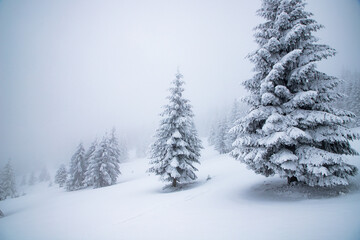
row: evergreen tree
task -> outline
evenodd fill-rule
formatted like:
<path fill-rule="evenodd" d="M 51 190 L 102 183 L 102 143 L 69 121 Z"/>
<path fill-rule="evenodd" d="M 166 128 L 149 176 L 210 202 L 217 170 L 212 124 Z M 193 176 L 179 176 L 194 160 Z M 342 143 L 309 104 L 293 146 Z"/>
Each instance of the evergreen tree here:
<path fill-rule="evenodd" d="M 150 143 L 144 140 L 140 140 L 140 142 L 137 142 L 136 149 L 135 148 L 136 153 L 135 151 L 135 156 L 139 158 L 142 158 L 146 157 L 148 147 Z"/>
<path fill-rule="evenodd" d="M 117 163 L 120 163 L 120 159 L 122 158 L 122 154 L 124 154 L 121 150 L 118 139 L 116 136 L 116 130 L 117 129 L 113 128 L 110 135 L 109 142 L 109 148 L 110 152 Z"/>
<path fill-rule="evenodd" d="M 246 100 L 252 107 L 249 112 L 234 129 L 238 134 L 238 138 L 234 143 L 236 147 L 232 152 L 233 156 L 245 163 L 257 173 L 267 176 L 278 174 L 289 182 L 298 181 L 303 182 L 311 186 L 323 186 L 344 185 L 348 184 L 348 177 L 356 174 L 357 168 L 346 163 L 344 155 L 356 155 L 348 141 L 360 138 L 346 126 L 354 115 L 349 112 L 336 109 L 331 105 L 341 96 L 333 89 L 340 83 L 338 79 L 316 70 L 316 62 L 335 54 L 335 50 L 326 45 L 319 44 L 312 34 L 323 27 L 311 18 L 312 14 L 305 11 L 305 5 L 302 0 L 263 0 L 261 9 L 257 13 L 267 21 L 256 27 L 255 39 L 259 46 L 258 50 L 248 56 L 255 65 L 255 74 L 253 78 L 244 82 L 244 86 L 251 94 Z"/>
<path fill-rule="evenodd" d="M 33 171 L 30 176 L 28 184 L 30 185 L 34 185 L 35 184 L 37 180 L 35 176 L 35 174 Z"/>
<path fill-rule="evenodd" d="M 235 100 L 230 111 L 226 114 L 223 115 L 222 119 L 217 121 L 211 128 L 208 140 L 209 144 L 214 146 L 215 150 L 216 150 L 221 154 L 227 154 L 233 150 L 233 143 L 236 139 L 236 133 L 230 130 L 236 125 L 236 121 L 242 116 L 244 115 L 244 107 L 240 105 L 239 101 Z"/>
<path fill-rule="evenodd" d="M 91 181 L 92 177 L 91 179 L 89 168 L 91 162 L 94 156 L 98 145 L 97 140 L 94 140 L 89 148 L 86 152 L 84 158 L 85 167 L 86 171 L 85 172 L 85 176 L 83 184 L 86 186 L 92 186 L 93 184 Z"/>
<path fill-rule="evenodd" d="M 238 100 L 235 100 L 232 106 L 231 113 L 230 111 L 229 117 L 227 122 L 228 126 L 227 127 L 227 131 L 226 135 L 225 140 L 227 151 L 227 152 L 231 152 L 234 149 L 233 144 L 237 137 L 237 136 L 236 132 L 230 130 L 236 125 L 237 120 L 241 117 L 244 116 L 244 112 L 243 114 L 244 109 L 241 106 Z"/>
<path fill-rule="evenodd" d="M 225 154 L 229 152 L 227 140 L 227 135 L 229 130 L 228 127 L 228 122 L 226 117 L 221 121 L 219 121 L 217 126 L 216 131 L 214 145 L 215 150 L 216 150 L 221 154 Z"/>
<path fill-rule="evenodd" d="M 120 154 L 119 159 L 120 161 L 124 161 L 128 159 L 128 150 L 127 143 L 125 139 L 122 139 L 119 144 L 119 148 Z"/>
<path fill-rule="evenodd" d="M 119 166 L 119 160 L 117 150 L 113 147 L 117 144 L 114 144 L 114 138 L 112 141 L 113 135 L 109 140 L 106 135 L 99 145 L 99 146 L 89 164 L 86 182 L 92 185 L 96 188 L 103 187 L 115 184 L 118 177 L 120 173 Z"/>
<path fill-rule="evenodd" d="M 86 173 L 84 158 L 85 151 L 83 146 L 80 142 L 76 151 L 72 157 L 71 159 L 68 179 L 66 184 L 69 191 L 76 190 L 80 189 L 84 187 L 85 171 Z"/>
<path fill-rule="evenodd" d="M 211 124 L 213 125 L 211 126 L 209 135 L 208 140 L 208 144 L 211 146 L 215 145 L 217 132 L 217 127 L 218 127 L 217 123 L 213 123 L 215 124 Z"/>
<path fill-rule="evenodd" d="M 60 187 L 63 187 L 65 184 L 67 180 L 67 172 L 66 168 L 64 164 L 62 164 L 57 171 L 55 177 L 55 182 L 57 185 L 58 183 Z"/>
<path fill-rule="evenodd" d="M 5 166 L 2 172 L 0 182 L 0 200 L 6 199 L 8 197 L 16 197 L 17 195 L 16 183 L 15 179 L 15 175 L 13 169 L 11 165 L 11 161 L 9 160 L 7 164 Z"/>
<path fill-rule="evenodd" d="M 0 174 L 0 201 L 5 199 L 5 192 L 3 184 L 4 179 L 3 172 L 1 169 Z"/>
<path fill-rule="evenodd" d="M 173 86 L 170 90 L 171 94 L 168 98 L 170 103 L 164 107 L 165 109 L 161 115 L 163 118 L 156 133 L 156 140 L 151 146 L 151 159 L 150 164 L 153 166 L 147 171 L 160 175 L 162 180 L 165 181 L 171 182 L 173 187 L 177 187 L 177 183 L 187 182 L 191 180 L 195 180 L 197 177 L 194 172 L 198 170 L 194 166 L 195 163 L 199 163 L 201 144 L 201 140 L 197 137 L 197 133 L 193 121 L 193 115 L 189 101 L 182 96 L 184 90 L 183 87 L 184 82 L 180 73 L 176 73 L 176 79 L 172 81 Z"/>
<path fill-rule="evenodd" d="M 48 172 L 47 167 L 46 169 L 45 165 L 40 173 L 38 178 L 39 182 L 44 182 L 44 181 L 46 182 L 50 180 L 50 174 Z"/>
<path fill-rule="evenodd" d="M 27 182 L 26 180 L 26 178 L 27 180 L 26 175 L 23 175 L 22 181 L 21 182 L 21 186 L 25 186 Z"/>

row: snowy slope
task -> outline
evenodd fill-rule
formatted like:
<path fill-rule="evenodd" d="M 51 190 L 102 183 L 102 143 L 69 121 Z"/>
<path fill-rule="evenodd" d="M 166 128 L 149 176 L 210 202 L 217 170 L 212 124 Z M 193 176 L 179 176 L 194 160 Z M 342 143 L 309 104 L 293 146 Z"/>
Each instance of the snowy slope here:
<path fill-rule="evenodd" d="M 66 239 L 169 239 L 173 240 L 178 239 L 360 239 L 360 193 L 359 189 L 360 177 L 355 178 L 351 186 L 326 190 L 303 187 L 287 187 L 284 180 L 277 178 L 266 178 L 246 169 L 244 165 L 225 155 L 218 155 L 209 146 L 203 150 L 198 181 L 176 192 L 163 188 L 164 184 L 158 181 L 157 177 L 144 173 L 148 167 L 148 159 L 135 159 L 121 165 L 122 174 L 117 185 L 99 189 L 88 189 L 70 192 L 57 188 L 38 185 L 28 190 L 27 196 L 0 201 L 0 208 L 6 216 L 0 219 L 0 240 L 12 239 L 16 240 L 27 239 L 45 240 Z M 360 167 L 360 161 L 353 161 Z M 355 147 L 360 151 L 360 143 Z M 212 178 L 207 181 L 208 174 Z"/>

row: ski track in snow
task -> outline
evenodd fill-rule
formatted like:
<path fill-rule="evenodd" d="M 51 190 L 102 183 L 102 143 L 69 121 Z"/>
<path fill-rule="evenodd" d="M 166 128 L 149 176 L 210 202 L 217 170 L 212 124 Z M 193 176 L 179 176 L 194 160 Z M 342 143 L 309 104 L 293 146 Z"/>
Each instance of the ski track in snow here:
<path fill-rule="evenodd" d="M 0 202 L 0 209 L 6 214 L 0 221 L 0 240 L 8 240 L 37 239 L 35 240 L 62 239 L 169 239 L 322 239 L 360 239 L 360 193 L 359 188 L 360 176 L 355 177 L 350 186 L 327 189 L 302 186 L 287 187 L 286 180 L 276 177 L 266 178 L 246 169 L 244 165 L 225 155 L 219 155 L 209 146 L 203 150 L 197 181 L 190 184 L 183 184 L 175 191 L 159 181 L 157 177 L 146 173 L 148 166 L 148 159 L 134 159 L 121 164 L 120 169 L 122 173 L 117 184 L 109 187 L 68 192 L 55 186 L 51 187 L 41 183 L 24 190 L 27 194 L 21 197 Z M 350 161 L 360 167 L 359 157 Z M 355 149 L 360 150 L 360 141 L 355 143 Z"/>

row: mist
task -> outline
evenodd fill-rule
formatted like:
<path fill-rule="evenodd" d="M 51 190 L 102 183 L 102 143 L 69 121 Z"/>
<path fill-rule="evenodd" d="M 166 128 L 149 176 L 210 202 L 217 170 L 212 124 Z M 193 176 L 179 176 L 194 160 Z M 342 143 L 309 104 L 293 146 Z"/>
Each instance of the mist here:
<path fill-rule="evenodd" d="M 178 67 L 184 76 L 185 84 L 185 95 L 192 103 L 197 127 L 201 136 L 206 136 L 210 123 L 230 107 L 234 99 L 242 97 L 246 92 L 241 85 L 242 81 L 251 77 L 253 66 L 245 56 L 256 49 L 252 29 L 263 20 L 254 14 L 260 6 L 260 1 L 241 1 L 235 0 L 213 1 L 78 1 L 2 0 L 0 4 L 0 158 L 0 168 L 10 157 L 18 174 L 32 171 L 42 165 L 57 167 L 61 163 L 68 163 L 78 143 L 82 141 L 86 146 L 96 138 L 100 138 L 115 126 L 120 137 L 127 139 L 130 147 L 147 142 L 155 132 L 163 105 L 167 103 L 168 89 Z M 360 61 L 360 3 L 356 0 L 309 0 L 307 10 L 314 13 L 314 19 L 325 26 L 317 35 L 321 42 L 329 45 L 337 50 L 337 56 L 320 63 L 318 68 L 337 77 L 343 69 L 358 70 Z"/>

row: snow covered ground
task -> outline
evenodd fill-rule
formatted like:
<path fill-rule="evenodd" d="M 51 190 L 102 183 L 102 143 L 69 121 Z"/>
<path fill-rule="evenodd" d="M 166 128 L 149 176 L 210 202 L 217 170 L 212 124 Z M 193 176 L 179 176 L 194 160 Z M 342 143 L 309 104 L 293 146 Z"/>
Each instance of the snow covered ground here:
<path fill-rule="evenodd" d="M 288 187 L 283 179 L 277 177 L 267 178 L 255 174 L 240 163 L 228 156 L 218 154 L 210 147 L 206 147 L 203 151 L 198 174 L 199 178 L 197 182 L 183 187 L 178 191 L 173 191 L 169 188 L 163 189 L 164 183 L 158 181 L 157 177 L 144 172 L 148 167 L 148 159 L 134 159 L 121 165 L 122 174 L 117 185 L 98 189 L 87 189 L 79 191 L 68 192 L 55 186 L 51 187 L 39 184 L 26 190 L 27 194 L 21 197 L 0 202 L 0 208 L 6 216 L 0 219 L 0 240 L 34 239 L 38 240 L 73 239 L 118 239 L 172 239 L 311 239 L 360 239 L 360 175 L 353 179 L 353 184 L 349 186 L 326 189 L 296 186 Z M 360 157 L 352 159 L 352 163 L 360 167 Z M 360 142 L 355 142 L 355 148 L 360 152 Z"/>

